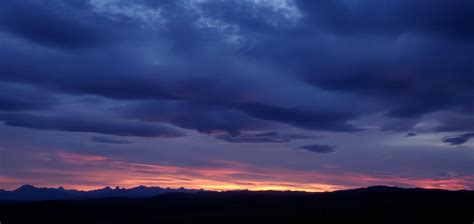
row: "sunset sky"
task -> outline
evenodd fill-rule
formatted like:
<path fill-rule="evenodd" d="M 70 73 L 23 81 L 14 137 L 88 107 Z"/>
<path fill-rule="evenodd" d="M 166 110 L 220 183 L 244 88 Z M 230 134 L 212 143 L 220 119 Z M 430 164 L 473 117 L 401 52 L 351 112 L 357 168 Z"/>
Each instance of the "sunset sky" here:
<path fill-rule="evenodd" d="M 24 184 L 89 190 L 107 186 L 134 187 L 138 185 L 223 190 L 235 189 L 329 191 L 377 185 L 474 190 L 474 28 L 474 0 L 418 0 L 85 0 L 0 0 L 0 189 L 13 190 Z"/>

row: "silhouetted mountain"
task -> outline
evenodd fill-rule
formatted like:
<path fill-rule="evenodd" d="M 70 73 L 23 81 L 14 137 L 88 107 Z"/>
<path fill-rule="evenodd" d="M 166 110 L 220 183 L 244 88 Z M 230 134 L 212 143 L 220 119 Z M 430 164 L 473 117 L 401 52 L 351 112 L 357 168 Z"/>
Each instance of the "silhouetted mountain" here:
<path fill-rule="evenodd" d="M 64 201 L 21 202 L 13 203 L 0 203 L 0 218 L 2 223 L 89 223 L 138 223 L 281 223 L 358 223 L 397 224 L 450 223 L 471 224 L 474 219 L 474 191 L 453 191 L 418 189 L 406 189 L 376 186 L 368 188 L 322 193 L 288 192 L 267 191 L 263 192 L 244 191 L 183 193 L 183 189 L 165 194 L 159 194 L 153 197 L 144 198 L 142 197 L 164 189 L 158 188 L 137 187 L 132 189 L 105 188 L 93 192 L 99 195 L 121 195 L 122 191 L 134 192 L 134 195 L 141 198 L 110 198 Z M 18 192 L 53 191 L 35 188 L 31 186 L 25 186 L 17 190 Z"/>
<path fill-rule="evenodd" d="M 195 193 L 201 190 L 193 190 L 181 188 L 177 189 L 154 187 L 149 187 L 141 186 L 129 189 L 121 188 L 117 187 L 114 189 L 107 187 L 100 189 L 88 191 L 68 190 L 61 187 L 57 188 L 38 188 L 31 185 L 24 185 L 13 191 L 8 191 L 0 190 L 0 201 L 34 201 L 57 200 L 89 199 L 99 198 L 122 197 L 133 198 L 150 197 L 161 194 L 174 192 L 189 193 Z"/>

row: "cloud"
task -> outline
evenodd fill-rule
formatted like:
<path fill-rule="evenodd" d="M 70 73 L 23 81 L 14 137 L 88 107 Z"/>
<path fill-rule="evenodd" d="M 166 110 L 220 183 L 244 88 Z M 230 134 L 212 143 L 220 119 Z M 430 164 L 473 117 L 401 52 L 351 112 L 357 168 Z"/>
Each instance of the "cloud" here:
<path fill-rule="evenodd" d="M 435 131 L 440 132 L 450 132 L 463 131 L 467 131 L 469 132 L 474 131 L 474 118 L 469 115 L 449 114 L 450 115 L 445 115 L 437 120 L 441 123 L 436 127 Z"/>
<path fill-rule="evenodd" d="M 270 124 L 251 117 L 237 110 L 218 105 L 208 104 L 203 104 L 179 101 L 160 101 L 158 102 L 145 102 L 133 105 L 125 109 L 125 113 L 128 118 L 138 119 L 143 121 L 162 122 L 169 123 L 183 128 L 195 130 L 202 133 L 226 132 L 236 136 L 242 131 L 251 131 L 269 127 Z"/>
<path fill-rule="evenodd" d="M 451 145 L 455 146 L 462 145 L 469 141 L 472 138 L 474 138 L 474 133 L 467 133 L 465 134 L 453 136 L 448 136 L 443 138 L 442 140 L 444 143 L 448 143 Z"/>
<path fill-rule="evenodd" d="M 356 132 L 362 130 L 347 123 L 355 116 L 349 113 L 334 111 L 314 111 L 296 108 L 288 108 L 258 103 L 245 103 L 233 102 L 230 100 L 223 104 L 215 103 L 176 101 L 145 102 L 131 106 L 125 109 L 126 117 L 147 121 L 166 122 L 184 128 L 193 129 L 205 133 L 209 133 L 225 131 L 232 135 L 237 135 L 242 131 L 249 131 L 264 130 L 276 125 L 272 122 L 277 122 L 289 124 L 293 126 L 313 130 L 324 130 L 346 132 Z"/>
<path fill-rule="evenodd" d="M 114 35 L 107 35 L 104 31 L 108 28 L 97 25 L 107 21 L 107 23 L 102 25 L 113 25 L 112 21 L 108 21 L 93 12 L 87 3 L 78 1 L 65 2 L 55 1 L 46 3 L 28 0 L 24 1 L 20 1 L 5 0 L 0 8 L 0 29 L 7 32 L 30 41 L 49 46 L 64 48 L 81 48 L 103 44 L 107 43 L 106 38 Z"/>
<path fill-rule="evenodd" d="M 334 152 L 336 147 L 335 146 L 320 144 L 315 144 L 311 145 L 308 145 L 299 147 L 310 152 L 317 153 L 330 153 Z"/>
<path fill-rule="evenodd" d="M 472 67 L 467 58 L 474 56 L 470 53 L 463 54 L 456 60 L 452 60 L 462 48 L 471 46 L 465 43 L 446 39 L 440 39 L 430 36 L 422 36 L 410 38 L 400 38 L 397 42 L 387 38 L 373 37 L 373 41 L 379 45 L 374 51 L 364 52 L 363 48 L 370 45 L 369 40 L 351 36 L 345 38 L 340 37 L 335 40 L 323 37 L 321 41 L 330 46 L 346 40 L 348 42 L 344 48 L 336 46 L 324 48 L 319 51 L 309 51 L 294 57 L 299 59 L 298 63 L 303 65 L 298 69 L 304 80 L 317 87 L 332 91 L 341 92 L 360 97 L 371 101 L 371 105 L 379 107 L 375 110 L 384 111 L 387 116 L 405 119 L 410 119 L 434 112 L 445 110 L 458 110 L 468 107 L 471 103 L 468 96 L 473 97 L 474 93 L 470 87 L 473 80 L 469 74 Z M 419 47 L 415 52 L 398 47 L 397 43 L 406 46 Z M 315 62 L 311 62 L 311 58 L 319 58 L 324 55 L 333 55 L 333 58 L 325 58 Z M 454 78 L 446 74 L 452 74 Z"/>
<path fill-rule="evenodd" d="M 0 7 L 0 48 L 0 81 L 34 86 L 36 94 L 43 91 L 62 97 L 66 95 L 94 95 L 117 100 L 117 105 L 128 108 L 132 103 L 134 108 L 127 112 L 127 117 L 144 121 L 162 122 L 203 133 L 228 132 L 231 136 L 246 131 L 267 131 L 280 124 L 317 131 L 356 132 L 364 130 L 353 122 L 367 114 L 382 113 L 387 117 L 399 119 L 399 123 L 388 125 L 386 129 L 405 131 L 425 115 L 442 110 L 470 114 L 474 107 L 471 101 L 474 96 L 471 59 L 474 51 L 471 41 L 473 37 L 471 13 L 473 5 L 470 1 L 460 1 L 456 4 L 425 0 L 415 3 L 407 0 L 380 3 L 373 1 L 363 2 L 333 1 L 329 2 L 302 0 L 289 1 L 283 6 L 265 1 L 196 1 L 182 2 L 122 1 L 103 4 L 99 1 L 54 1 L 47 4 L 33 0 L 21 1 L 6 0 Z M 15 90 L 9 90 L 0 95 L 0 109 L 10 111 L 48 109 L 59 103 L 46 96 L 29 99 L 28 95 L 15 94 Z"/>
<path fill-rule="evenodd" d="M 474 33 L 470 27 L 474 25 L 474 17 L 471 12 L 474 8 L 472 1 L 466 0 L 457 1 L 456 4 L 451 4 L 441 0 L 423 0 L 415 2 L 409 0 L 389 1 L 385 1 L 381 2 L 376 0 L 362 1 L 348 1 L 338 0 L 334 1 L 312 0 L 296 0 L 296 3 L 307 17 L 308 22 L 320 29 L 330 32 L 349 35 L 361 33 L 391 35 L 396 35 L 400 33 L 419 32 L 430 34 L 438 34 L 456 38 L 467 39 L 473 39 Z"/>
<path fill-rule="evenodd" d="M 132 144 L 133 142 L 131 141 L 119 139 L 112 138 L 106 137 L 105 137 L 96 136 L 91 138 L 91 141 L 97 143 L 114 144 Z"/>
<path fill-rule="evenodd" d="M 185 135 L 182 133 L 172 128 L 156 124 L 152 125 L 144 123 L 131 122 L 127 122 L 116 120 L 110 120 L 102 118 L 85 117 L 77 116 L 62 116 L 42 115 L 23 113 L 0 113 L 0 118 L 6 125 L 43 130 L 51 130 L 75 132 L 87 132 L 113 135 L 120 136 L 154 137 L 179 137 Z"/>
<path fill-rule="evenodd" d="M 51 94 L 45 92 L 39 89 L 29 86 L 14 84 L 8 84 L 0 82 L 0 89 L 3 89 L 0 93 L 0 111 L 16 111 L 39 110 L 50 109 L 53 105 L 59 104 L 58 99 Z"/>
<path fill-rule="evenodd" d="M 314 130 L 323 130 L 347 132 L 352 132 L 360 131 L 362 130 L 353 126 L 348 123 L 349 120 L 354 117 L 352 114 L 348 113 L 332 111 L 330 112 L 301 110 L 297 108 L 288 108 L 258 103 L 247 103 L 240 105 L 239 109 L 250 115 L 260 119 L 286 123 L 297 127 Z"/>
<path fill-rule="evenodd" d="M 222 140 L 231 143 L 287 143 L 293 140 L 300 139 L 306 139 L 317 138 L 317 136 L 313 136 L 300 134 L 291 134 L 275 132 L 262 132 L 260 133 L 245 133 L 235 136 L 227 134 L 221 134 L 216 136 L 216 139 Z"/>

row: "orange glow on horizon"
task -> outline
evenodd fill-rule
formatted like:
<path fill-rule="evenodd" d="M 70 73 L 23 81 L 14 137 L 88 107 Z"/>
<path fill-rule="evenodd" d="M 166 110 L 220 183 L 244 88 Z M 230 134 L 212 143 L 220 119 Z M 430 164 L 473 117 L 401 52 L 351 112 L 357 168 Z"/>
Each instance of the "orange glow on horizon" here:
<path fill-rule="evenodd" d="M 102 188 L 106 186 L 131 188 L 142 185 L 147 186 L 157 186 L 165 188 L 175 188 L 184 187 L 190 189 L 201 189 L 218 191 L 239 190 L 247 190 L 260 191 L 265 190 L 323 192 L 356 188 L 379 185 L 432 188 L 438 188 L 452 190 L 469 189 L 474 181 L 474 177 L 470 176 L 439 180 L 426 178 L 417 179 L 393 176 L 358 173 L 343 171 L 335 173 L 325 173 L 314 171 L 307 171 L 273 168 L 263 168 L 241 163 L 226 161 L 212 161 L 219 166 L 211 167 L 183 167 L 166 165 L 134 163 L 111 159 L 101 156 L 88 155 L 59 151 L 54 153 L 54 156 L 70 166 L 78 168 L 67 171 L 49 168 L 40 168 L 30 171 L 36 179 L 27 180 L 19 178 L 0 177 L 0 182 L 13 189 L 22 184 L 27 183 L 43 187 L 57 187 L 62 186 L 68 189 L 91 190 Z"/>

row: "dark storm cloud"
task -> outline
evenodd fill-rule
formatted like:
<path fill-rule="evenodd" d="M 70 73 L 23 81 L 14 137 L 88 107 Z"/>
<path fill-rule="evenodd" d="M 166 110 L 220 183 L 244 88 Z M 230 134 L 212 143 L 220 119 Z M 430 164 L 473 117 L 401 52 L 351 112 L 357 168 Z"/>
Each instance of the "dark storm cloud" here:
<path fill-rule="evenodd" d="M 435 131 L 440 132 L 445 132 L 466 131 L 474 131 L 474 117 L 467 115 L 469 116 L 458 116 L 452 115 L 448 117 L 443 117 L 439 119 L 440 123 L 435 130 Z"/>
<path fill-rule="evenodd" d="M 474 133 L 468 133 L 464 134 L 455 136 L 448 136 L 443 138 L 442 141 L 451 145 L 455 145 L 456 146 L 464 144 L 470 140 L 472 138 L 474 138 Z"/>
<path fill-rule="evenodd" d="M 55 47 L 68 48 L 80 48 L 99 45 L 107 43 L 112 35 L 104 33 L 103 27 L 97 26 L 104 20 L 93 13 L 90 6 L 84 1 L 55 1 L 45 2 L 28 0 L 24 1 L 4 0 L 0 6 L 0 30 L 8 32 L 17 36 L 37 43 Z"/>
<path fill-rule="evenodd" d="M 335 146 L 320 144 L 314 144 L 312 145 L 308 145 L 300 147 L 301 148 L 310 152 L 317 153 L 330 153 L 334 152 L 336 147 Z"/>
<path fill-rule="evenodd" d="M 244 130 L 258 130 L 269 126 L 270 125 L 246 115 L 240 111 L 227 108 L 226 107 L 206 104 L 192 103 L 180 101 L 162 101 L 158 102 L 145 102 L 132 107 L 125 111 L 127 117 L 145 121 L 164 122 L 172 124 L 183 128 L 192 129 L 202 133 L 225 132 L 229 133 L 233 135 L 237 135 Z"/>
<path fill-rule="evenodd" d="M 6 0 L 0 4 L 0 37 L 6 41 L 0 44 L 0 80 L 7 82 L 20 82 L 61 94 L 76 95 L 97 95 L 122 101 L 162 100 L 157 104 L 142 103 L 127 112 L 127 117 L 144 121 L 162 122 L 204 133 L 225 132 L 236 137 L 243 131 L 269 131 L 276 122 L 315 131 L 357 132 L 363 129 L 350 122 L 370 113 L 383 113 L 387 116 L 399 118 L 399 122 L 390 123 L 384 122 L 382 129 L 409 131 L 420 116 L 442 110 L 470 113 L 473 107 L 474 84 L 472 60 L 474 47 L 470 41 L 473 37 L 473 2 L 463 0 L 450 3 L 443 1 L 324 1 L 294 0 L 294 16 L 285 9 L 250 1 L 202 1 L 124 1 L 104 10 L 88 1 L 56 1 L 50 2 Z M 39 100 L 7 90 L 0 98 L 0 109 L 12 111 L 49 108 L 55 103 L 46 96 Z M 280 90 L 291 85 L 296 89 L 314 88 L 312 93 Z M 159 10 L 159 19 L 150 17 L 146 10 Z M 345 96 L 355 98 L 351 105 L 340 99 Z M 318 101 L 317 94 L 326 96 L 323 103 Z M 458 130 L 451 125 L 450 131 Z"/>
<path fill-rule="evenodd" d="M 107 75 L 108 72 L 116 72 L 114 71 L 106 71 L 107 73 L 102 76 L 102 78 L 95 78 L 98 76 L 78 77 L 75 79 L 55 79 L 56 88 L 66 93 L 75 94 L 92 94 L 117 99 L 177 99 L 179 96 L 174 96 L 163 89 L 164 87 L 163 82 L 149 78 L 134 77 L 126 75 L 118 75 L 119 71 L 113 75 Z"/>
<path fill-rule="evenodd" d="M 42 110 L 47 109 L 58 103 L 58 100 L 52 95 L 44 92 L 33 87 L 26 86 L 22 85 L 14 85 L 2 83 L 0 81 L 0 111 L 15 111 L 38 110 Z"/>
<path fill-rule="evenodd" d="M 300 139 L 306 139 L 317 138 L 317 136 L 313 136 L 300 134 L 291 134 L 275 132 L 264 132 L 262 133 L 245 133 L 235 136 L 228 134 L 221 134 L 216 136 L 216 139 L 222 140 L 231 143 L 287 143 L 293 140 Z"/>
<path fill-rule="evenodd" d="M 314 46 L 315 50 L 304 50 L 304 53 L 292 55 L 294 60 L 299 60 L 292 63 L 306 81 L 317 87 L 331 91 L 342 92 L 373 100 L 373 105 L 378 105 L 380 110 L 386 110 L 388 116 L 409 119 L 440 110 L 458 110 L 473 104 L 470 99 L 474 96 L 472 88 L 474 82 L 472 74 L 473 65 L 469 61 L 474 55 L 473 46 L 452 40 L 426 36 L 418 36 L 396 39 L 374 37 L 372 41 L 369 36 L 357 36 L 329 38 L 323 38 L 322 42 L 328 44 L 342 44 L 345 48 L 336 46 L 330 47 Z M 370 41 L 375 42 L 377 46 L 371 45 Z M 315 43 L 308 43 L 310 47 Z M 348 43 L 342 43 L 345 39 Z M 367 51 L 368 46 L 371 50 Z"/>
<path fill-rule="evenodd" d="M 285 108 L 257 103 L 233 103 L 230 101 L 225 104 L 211 104 L 193 103 L 178 101 L 172 102 L 159 102 L 143 103 L 125 110 L 128 117 L 148 121 L 166 122 L 181 127 L 195 130 L 205 133 L 224 131 L 232 135 L 237 135 L 242 131 L 261 130 L 272 126 L 271 122 L 278 122 L 290 124 L 297 127 L 313 130 L 321 130 L 342 131 L 353 132 L 361 130 L 347 123 L 354 116 L 348 113 L 311 111 L 302 110 L 295 108 Z"/>
<path fill-rule="evenodd" d="M 0 113 L 0 118 L 6 125 L 43 130 L 51 130 L 75 132 L 87 132 L 123 136 L 152 137 L 178 137 L 183 136 L 183 133 L 168 127 L 157 125 L 152 125 L 143 123 L 116 121 L 109 120 L 102 118 L 95 118 L 75 116 L 61 116 L 41 115 L 22 113 Z"/>
<path fill-rule="evenodd" d="M 195 12 L 174 2 L 156 4 L 145 1 L 138 1 L 129 3 L 148 3 L 140 6 L 151 6 L 161 8 L 163 19 L 168 22 L 162 26 L 143 28 L 144 24 L 122 14 L 116 15 L 101 15 L 86 1 L 69 2 L 62 4 L 48 4 L 29 1 L 18 3 L 9 0 L 5 6 L 15 11 L 19 7 L 34 8 L 30 10 L 52 14 L 59 13 L 67 20 L 73 20 L 97 28 L 94 32 L 80 31 L 82 35 L 92 34 L 104 38 L 104 43 L 89 46 L 88 51 L 76 51 L 69 49 L 63 49 L 68 55 L 36 47 L 31 47 L 15 40 L 11 44 L 5 43 L 0 54 L 0 64 L 1 80 L 38 84 L 56 91 L 71 94 L 93 94 L 118 99 L 166 99 L 197 98 L 204 101 L 214 99 L 226 91 L 232 91 L 242 83 L 234 82 L 229 78 L 219 78 L 223 72 L 232 76 L 246 72 L 232 64 L 233 58 L 225 55 L 230 52 L 209 53 L 223 44 L 221 35 L 214 29 L 198 27 L 195 23 L 198 18 Z M 162 60 L 177 59 L 168 63 L 156 59 L 161 65 L 148 62 L 161 53 L 169 55 Z M 45 26 L 60 30 L 55 23 L 58 19 L 43 21 Z M 150 55 L 143 55 L 143 49 L 156 47 L 156 52 L 150 51 Z M 47 40 L 54 42 L 57 35 L 46 33 Z M 230 82 L 223 88 L 217 86 L 221 81 Z M 80 35 L 71 35 L 81 40 L 88 41 Z M 58 39 L 63 40 L 68 39 L 59 35 Z M 241 89 L 236 89 L 235 93 L 240 93 Z M 213 66 L 206 66 L 212 62 Z M 201 91 L 196 95 L 194 91 Z"/>
<path fill-rule="evenodd" d="M 471 27 L 474 26 L 474 16 L 472 12 L 474 9 L 474 2 L 467 0 L 463 0 L 452 2 L 441 0 L 425 0 L 413 1 L 409 0 L 389 1 L 380 1 L 376 0 L 362 1 L 343 1 L 339 0 L 335 1 L 313 0 L 296 0 L 299 7 L 304 13 L 309 21 L 320 29 L 341 34 L 372 33 L 380 33 L 386 35 L 395 35 L 407 32 L 422 32 L 446 35 L 462 39 L 470 39 L 474 36 L 474 32 Z"/>
<path fill-rule="evenodd" d="M 129 60 L 133 55 L 129 52 L 123 54 L 115 51 L 124 46 L 114 44 L 136 40 L 137 36 L 142 30 L 137 22 L 131 18 L 125 17 L 111 17 L 98 13 L 90 3 L 84 0 L 43 2 L 35 1 L 13 1 L 7 0 L 0 5 L 0 32 L 2 31 L 47 47 L 62 48 L 65 54 L 36 46 L 32 46 L 25 42 L 18 41 L 13 37 L 3 36 L 8 42 L 0 44 L 2 49 L 0 66 L 1 80 L 27 83 L 37 85 L 59 92 L 71 94 L 91 94 L 120 99 L 176 98 L 163 90 L 164 82 L 160 79 L 149 77 L 155 74 L 166 72 L 141 63 L 139 59 Z M 75 51 L 79 48 L 88 48 L 89 51 Z"/>
<path fill-rule="evenodd" d="M 303 14 L 302 22 L 291 32 L 276 38 L 266 36 L 265 42 L 249 51 L 258 57 L 269 56 L 277 65 L 292 68 L 311 84 L 332 91 L 340 91 L 374 100 L 373 104 L 381 106 L 389 116 L 406 119 L 441 110 L 452 110 L 471 105 L 473 79 L 472 72 L 473 68 L 470 60 L 473 56 L 473 45 L 465 40 L 472 40 L 472 13 L 474 4 L 470 1 L 461 1 L 454 3 L 443 1 L 349 1 L 308 1 L 302 0 L 296 2 Z M 274 48 L 273 44 L 278 42 L 287 44 Z"/>
<path fill-rule="evenodd" d="M 278 10 L 267 6 L 257 5 L 251 1 L 230 0 L 225 2 L 217 1 L 207 1 L 200 5 L 205 14 L 213 18 L 217 18 L 228 24 L 233 24 L 239 27 L 240 32 L 246 32 L 247 35 L 251 35 L 256 32 L 261 33 L 271 33 L 276 32 L 284 26 L 289 25 L 290 21 L 282 15 L 282 9 Z"/>
<path fill-rule="evenodd" d="M 302 57 L 317 59 L 303 71 L 305 78 L 315 85 L 327 89 L 365 95 L 379 100 L 379 104 L 389 103 L 388 116 L 408 118 L 444 109 L 453 109 L 471 104 L 470 98 L 474 97 L 473 88 L 472 64 L 468 60 L 473 57 L 472 44 L 463 41 L 473 39 L 474 34 L 472 27 L 474 23 L 473 15 L 474 5 L 473 1 L 459 1 L 454 2 L 424 0 L 415 2 L 407 0 L 397 1 L 322 1 L 296 0 L 297 4 L 305 16 L 305 24 L 315 33 L 331 33 L 335 35 L 331 43 L 337 44 L 337 39 L 350 41 L 345 50 L 335 46 L 328 49 L 317 47 L 318 51 L 303 51 Z M 318 59 L 329 65 L 319 64 Z M 361 48 L 356 47 L 358 43 L 363 44 Z M 295 54 L 296 61 L 302 59 Z M 322 55 L 330 59 L 321 59 Z M 370 42 L 379 44 L 371 46 Z"/>
<path fill-rule="evenodd" d="M 133 142 L 131 141 L 119 139 L 112 138 L 106 137 L 105 137 L 96 136 L 91 138 L 91 141 L 96 143 L 113 144 L 132 144 Z"/>
<path fill-rule="evenodd" d="M 289 139 L 285 139 L 270 137 L 260 136 L 256 135 L 242 134 L 237 136 L 233 136 L 228 134 L 222 134 L 217 136 L 216 135 L 216 139 L 231 143 L 286 143 L 290 141 Z"/>
<path fill-rule="evenodd" d="M 347 123 L 353 116 L 351 113 L 335 112 L 310 111 L 293 108 L 287 108 L 257 103 L 244 103 L 246 104 L 239 105 L 241 110 L 250 115 L 262 119 L 290 124 L 297 127 L 314 130 L 324 130 L 348 132 L 361 131 L 361 130 Z"/>
<path fill-rule="evenodd" d="M 41 50 L 29 52 L 11 43 L 11 45 L 0 43 L 0 47 L 5 50 L 0 52 L 0 74 L 1 72 L 0 80 L 11 82 L 18 82 L 37 86 L 61 93 L 76 95 L 98 95 L 110 98 L 119 99 L 154 99 L 159 98 L 174 99 L 178 97 L 170 93 L 165 89 L 167 81 L 158 77 L 161 74 L 169 74 L 170 71 L 154 68 L 153 66 L 128 59 L 127 56 L 105 51 L 92 51 L 95 53 L 80 53 L 69 55 L 49 51 L 41 52 Z"/>
<path fill-rule="evenodd" d="M 445 143 L 449 143 L 451 145 L 461 145 L 465 143 L 474 137 L 474 134 L 471 132 L 474 132 L 474 116 L 467 114 L 467 115 L 456 113 L 458 114 L 451 114 L 442 116 L 438 119 L 439 123 L 434 130 L 436 132 L 466 132 L 465 134 L 448 136 L 445 137 L 441 140 Z"/>

